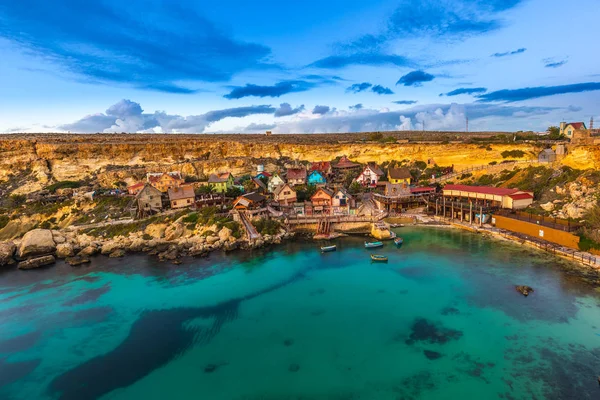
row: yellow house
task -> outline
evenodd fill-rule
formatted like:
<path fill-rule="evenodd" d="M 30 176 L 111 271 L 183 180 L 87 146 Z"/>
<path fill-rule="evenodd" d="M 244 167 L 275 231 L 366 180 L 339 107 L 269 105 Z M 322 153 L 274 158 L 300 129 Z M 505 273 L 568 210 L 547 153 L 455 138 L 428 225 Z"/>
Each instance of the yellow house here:
<path fill-rule="evenodd" d="M 585 123 L 581 122 L 570 122 L 572 123 L 561 122 L 560 125 L 560 134 L 565 136 L 569 139 L 572 139 L 575 132 L 582 129 L 585 130 L 586 128 Z"/>
<path fill-rule="evenodd" d="M 388 181 L 392 184 L 402 184 L 411 185 L 412 177 L 409 170 L 403 167 L 398 168 L 388 168 Z"/>
<path fill-rule="evenodd" d="M 147 173 L 147 179 L 148 183 L 157 189 L 164 193 L 166 193 L 170 189 L 175 188 L 181 186 L 185 182 L 182 177 L 180 172 L 169 172 L 167 173 Z"/>
<path fill-rule="evenodd" d="M 218 193 L 225 193 L 229 188 L 233 186 L 234 182 L 234 176 L 230 173 L 224 173 L 222 174 L 212 174 L 209 176 L 208 183 L 214 187 L 214 191 Z"/>

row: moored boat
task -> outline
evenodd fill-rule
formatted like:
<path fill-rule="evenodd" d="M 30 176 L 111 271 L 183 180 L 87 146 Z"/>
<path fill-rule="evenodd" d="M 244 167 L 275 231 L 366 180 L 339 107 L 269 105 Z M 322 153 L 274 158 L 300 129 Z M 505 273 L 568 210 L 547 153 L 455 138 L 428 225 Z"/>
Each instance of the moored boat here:
<path fill-rule="evenodd" d="M 364 246 L 366 247 L 364 248 L 374 248 L 383 247 L 383 242 L 379 241 L 375 241 L 377 242 L 365 242 Z"/>
<path fill-rule="evenodd" d="M 390 239 L 394 239 L 398 236 L 397 235 L 395 232 L 391 231 L 390 232 Z"/>
<path fill-rule="evenodd" d="M 388 261 L 388 257 L 383 255 L 372 254 L 371 256 L 371 260 L 373 261 L 380 262 L 386 262 Z"/>
<path fill-rule="evenodd" d="M 329 246 L 321 246 L 321 252 L 329 252 L 336 251 L 337 247 L 336 245 L 331 245 Z"/>
<path fill-rule="evenodd" d="M 403 244 L 403 239 L 399 237 L 395 239 L 394 238 L 394 243 L 398 246 L 402 244 Z"/>

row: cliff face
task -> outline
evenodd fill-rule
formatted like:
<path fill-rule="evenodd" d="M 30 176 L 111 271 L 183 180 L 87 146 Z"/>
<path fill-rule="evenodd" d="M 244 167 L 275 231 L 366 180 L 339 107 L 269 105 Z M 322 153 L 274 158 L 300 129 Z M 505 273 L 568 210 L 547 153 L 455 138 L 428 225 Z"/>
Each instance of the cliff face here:
<path fill-rule="evenodd" d="M 25 193 L 40 189 L 52 181 L 79 180 L 92 177 L 107 185 L 120 180 L 130 183 L 143 177 L 147 171 L 162 171 L 179 170 L 190 175 L 208 174 L 228 170 L 238 175 L 254 171 L 258 162 L 274 169 L 276 160 L 292 160 L 308 161 L 331 160 L 338 156 L 347 155 L 350 159 L 360 162 L 374 161 L 379 163 L 394 160 L 434 160 L 438 165 L 464 167 L 503 161 L 502 151 L 520 150 L 526 153 L 521 159 L 536 159 L 541 147 L 531 144 L 498 144 L 484 145 L 460 143 L 396 143 L 386 144 L 337 141 L 323 135 L 291 135 L 283 137 L 272 137 L 241 135 L 55 135 L 44 136 L 40 135 L 36 137 L 0 137 L 0 183 L 20 176 L 24 181 L 17 189 L 17 193 Z M 600 168 L 600 146 L 580 146 L 569 148 L 569 155 L 560 162 L 575 169 Z"/>

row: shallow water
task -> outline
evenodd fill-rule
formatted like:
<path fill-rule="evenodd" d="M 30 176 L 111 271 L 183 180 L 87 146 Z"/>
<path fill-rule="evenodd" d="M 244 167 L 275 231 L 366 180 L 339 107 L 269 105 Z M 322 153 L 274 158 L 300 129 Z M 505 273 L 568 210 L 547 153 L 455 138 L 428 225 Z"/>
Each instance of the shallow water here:
<path fill-rule="evenodd" d="M 390 242 L 371 253 L 363 248 L 363 239 L 349 238 L 337 240 L 338 252 L 319 254 L 317 242 L 288 243 L 268 250 L 219 255 L 174 266 L 141 255 L 120 259 L 97 258 L 90 266 L 73 268 L 63 264 L 37 271 L 2 271 L 0 275 L 0 399 L 209 399 L 213 400 L 311 399 L 596 399 L 600 397 L 600 291 L 573 273 L 573 264 L 505 242 L 493 241 L 468 232 L 439 229 L 400 228 L 397 232 L 406 240 L 399 250 Z M 532 286 L 536 291 L 526 299 L 514 290 L 516 283 Z M 369 253 L 388 254 L 389 264 L 371 264 Z"/>

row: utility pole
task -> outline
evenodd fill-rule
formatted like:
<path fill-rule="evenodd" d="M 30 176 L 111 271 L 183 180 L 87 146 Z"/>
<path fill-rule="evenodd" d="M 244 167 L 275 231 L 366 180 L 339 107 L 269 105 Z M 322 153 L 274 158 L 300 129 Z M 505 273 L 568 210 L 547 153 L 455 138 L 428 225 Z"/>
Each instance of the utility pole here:
<path fill-rule="evenodd" d="M 466 117 L 466 131 L 468 134 L 469 130 L 469 126 L 468 128 L 469 120 L 467 115 Z"/>
<path fill-rule="evenodd" d="M 590 120 L 590 124 L 589 128 L 590 134 L 592 133 L 593 129 L 594 120 L 593 115 Z"/>
<path fill-rule="evenodd" d="M 425 129 L 425 122 L 426 121 L 422 120 L 422 130 L 424 133 Z"/>

